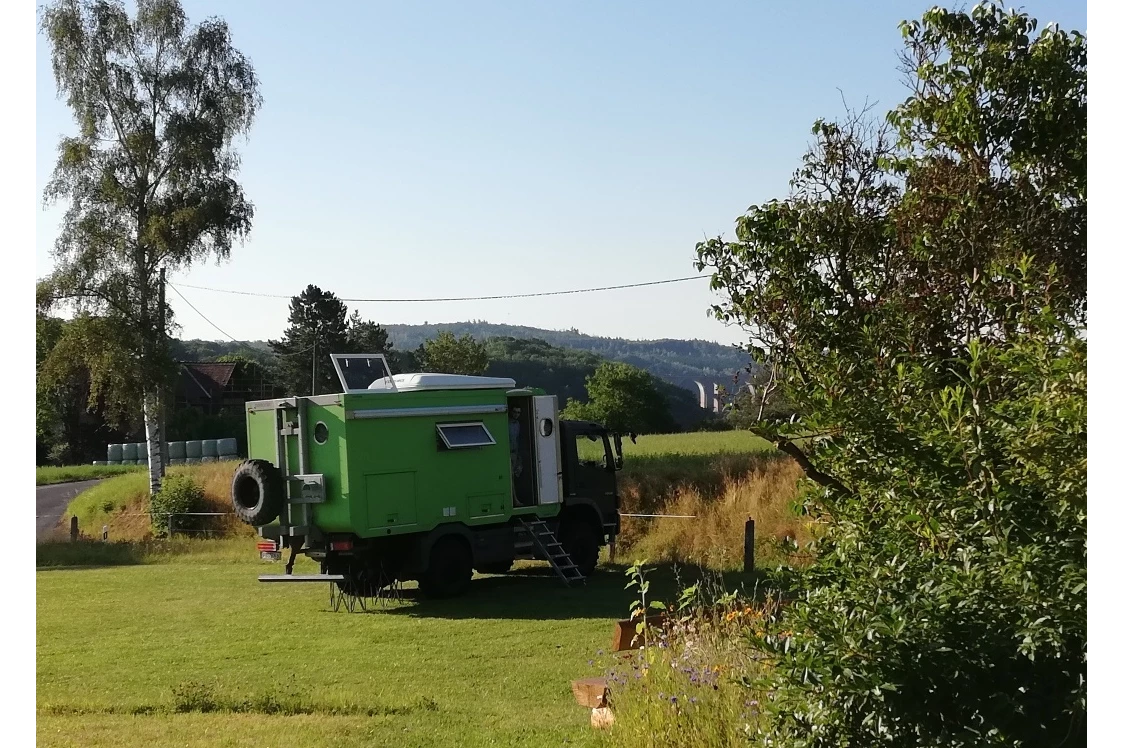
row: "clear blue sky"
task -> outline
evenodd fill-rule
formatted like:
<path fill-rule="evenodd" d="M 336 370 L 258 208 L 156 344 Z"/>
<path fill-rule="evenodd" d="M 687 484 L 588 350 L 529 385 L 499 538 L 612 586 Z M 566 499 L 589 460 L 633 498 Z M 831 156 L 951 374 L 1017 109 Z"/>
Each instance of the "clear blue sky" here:
<path fill-rule="evenodd" d="M 693 245 L 707 236 L 727 234 L 748 205 L 784 195 L 816 118 L 837 116 L 847 102 L 877 101 L 882 111 L 904 98 L 896 56 L 901 46 L 898 21 L 919 16 L 931 1 L 679 3 L 515 2 L 338 3 L 184 0 L 191 20 L 222 14 L 231 26 L 235 44 L 253 60 L 266 103 L 248 141 L 242 144 L 242 184 L 257 210 L 251 239 L 220 266 L 209 264 L 172 277 L 174 283 L 292 295 L 311 282 L 346 298 L 490 295 L 621 284 L 692 275 Z M 714 299 L 704 280 L 675 285 L 545 299 L 433 304 L 353 304 L 364 316 L 386 324 L 480 319 L 628 338 L 701 338 L 734 344 L 745 336 L 705 316 Z M 285 326 L 288 303 L 182 288 L 185 297 L 229 334 L 242 340 L 278 337 Z M 37 38 L 37 190 L 43 192 L 59 136 L 75 130 L 66 107 L 55 97 L 46 44 Z M 1085 3 L 1034 0 L 1020 5 L 1040 19 L 1083 31 L 1087 27 Z M 36 275 L 47 274 L 61 206 L 38 214 L 36 244 Z M 185 337 L 223 338 L 172 293 L 168 294 Z"/>

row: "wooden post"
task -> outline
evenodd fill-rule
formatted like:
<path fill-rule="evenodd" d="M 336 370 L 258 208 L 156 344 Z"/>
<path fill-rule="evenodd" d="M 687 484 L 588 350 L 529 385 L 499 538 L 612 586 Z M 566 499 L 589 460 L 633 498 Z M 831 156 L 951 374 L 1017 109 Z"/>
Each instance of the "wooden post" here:
<path fill-rule="evenodd" d="M 609 563 L 611 564 L 615 563 L 616 549 L 616 543 L 614 539 L 613 541 L 609 543 Z"/>
<path fill-rule="evenodd" d="M 597 729 L 607 729 L 614 724 L 615 718 L 609 703 L 609 692 L 606 678 L 587 678 L 571 682 L 571 687 L 578 704 L 591 709 L 591 726 Z"/>
<path fill-rule="evenodd" d="M 744 571 L 749 572 L 753 571 L 755 567 L 755 522 L 753 518 L 749 517 L 745 524 L 744 549 Z"/>
<path fill-rule="evenodd" d="M 78 521 L 78 516 L 72 516 L 70 523 L 70 538 L 71 542 L 77 542 L 79 536 Z"/>

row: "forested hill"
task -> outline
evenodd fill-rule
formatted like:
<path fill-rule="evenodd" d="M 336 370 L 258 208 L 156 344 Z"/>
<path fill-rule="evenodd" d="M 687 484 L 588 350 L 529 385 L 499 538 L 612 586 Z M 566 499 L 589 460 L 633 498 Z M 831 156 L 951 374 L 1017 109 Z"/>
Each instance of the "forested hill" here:
<path fill-rule="evenodd" d="M 523 326 L 471 321 L 434 324 L 385 326 L 395 347 L 400 350 L 412 350 L 426 340 L 434 337 L 442 330 L 448 330 L 457 335 L 467 333 L 478 339 L 498 337 L 542 340 L 554 346 L 590 352 L 607 359 L 627 362 L 669 380 L 677 380 L 690 377 L 730 378 L 748 364 L 748 355 L 734 347 L 706 341 L 668 339 L 648 341 L 639 341 L 586 335 L 576 330 L 555 331 Z"/>

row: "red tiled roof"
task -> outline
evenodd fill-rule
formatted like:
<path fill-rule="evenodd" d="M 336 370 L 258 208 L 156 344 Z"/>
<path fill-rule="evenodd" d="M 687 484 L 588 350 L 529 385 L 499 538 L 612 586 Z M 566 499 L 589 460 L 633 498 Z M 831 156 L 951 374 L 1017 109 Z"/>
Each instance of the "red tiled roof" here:
<path fill-rule="evenodd" d="M 222 392 L 229 384 L 234 372 L 236 363 L 198 362 L 180 362 L 190 376 L 201 388 L 208 390 L 208 396 L 215 396 Z"/>

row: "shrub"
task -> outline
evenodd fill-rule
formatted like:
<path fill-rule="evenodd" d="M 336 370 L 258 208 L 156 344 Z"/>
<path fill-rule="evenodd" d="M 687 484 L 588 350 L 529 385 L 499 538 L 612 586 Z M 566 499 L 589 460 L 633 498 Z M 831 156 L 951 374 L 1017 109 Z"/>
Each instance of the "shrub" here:
<path fill-rule="evenodd" d="M 737 241 L 712 240 L 699 245 L 699 268 L 714 267 L 713 286 L 726 294 L 717 316 L 740 323 L 754 340 L 754 359 L 774 369 L 799 418 L 753 427 L 798 461 L 818 486 L 806 507 L 825 529 L 810 569 L 793 575 L 794 601 L 759 644 L 769 659 L 766 688 L 774 718 L 759 742 L 797 747 L 1005 746 L 1086 744 L 1087 396 L 1086 40 L 1002 7 L 985 1 L 967 13 L 933 8 L 919 22 L 902 24 L 910 97 L 879 124 L 856 112 L 840 123 L 820 122 L 788 198 L 752 207 L 737 223 Z"/>
<path fill-rule="evenodd" d="M 149 510 L 152 530 L 156 536 L 166 536 L 169 528 L 169 514 L 195 512 L 202 508 L 205 500 L 203 489 L 190 475 L 170 474 L 165 477 L 161 490 L 150 500 Z"/>

